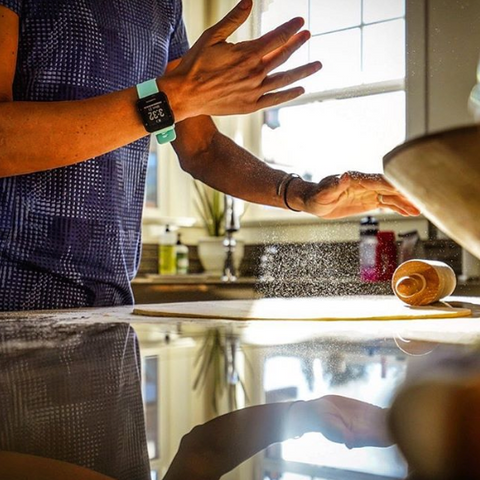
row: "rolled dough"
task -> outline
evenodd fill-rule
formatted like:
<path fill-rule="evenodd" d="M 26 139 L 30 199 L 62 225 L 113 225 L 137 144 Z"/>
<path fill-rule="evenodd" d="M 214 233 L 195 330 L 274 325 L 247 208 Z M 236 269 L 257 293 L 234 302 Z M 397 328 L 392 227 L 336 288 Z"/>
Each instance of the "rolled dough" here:
<path fill-rule="evenodd" d="M 134 309 L 133 314 L 152 317 L 189 318 L 200 318 L 230 320 L 268 320 L 277 321 L 281 320 L 318 321 L 389 320 L 394 320 L 467 317 L 472 315 L 471 310 L 463 308 L 455 308 L 445 303 L 439 303 L 425 307 L 412 307 L 405 305 L 395 297 L 387 298 L 330 297 L 326 298 L 302 298 L 276 299 L 236 300 L 177 303 L 141 306 Z"/>

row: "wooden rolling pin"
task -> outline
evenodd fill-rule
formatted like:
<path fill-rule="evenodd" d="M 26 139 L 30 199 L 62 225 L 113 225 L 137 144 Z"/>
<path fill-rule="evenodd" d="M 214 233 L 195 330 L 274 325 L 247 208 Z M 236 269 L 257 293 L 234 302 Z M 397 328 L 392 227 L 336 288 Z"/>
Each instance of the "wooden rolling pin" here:
<path fill-rule="evenodd" d="M 396 296 L 405 303 L 414 306 L 425 306 L 437 302 L 446 297 L 452 294 L 456 287 L 456 277 L 453 269 L 444 263 L 436 261 L 420 260 L 411 260 L 404 263 L 397 268 L 393 276 L 392 283 L 392 287 Z"/>

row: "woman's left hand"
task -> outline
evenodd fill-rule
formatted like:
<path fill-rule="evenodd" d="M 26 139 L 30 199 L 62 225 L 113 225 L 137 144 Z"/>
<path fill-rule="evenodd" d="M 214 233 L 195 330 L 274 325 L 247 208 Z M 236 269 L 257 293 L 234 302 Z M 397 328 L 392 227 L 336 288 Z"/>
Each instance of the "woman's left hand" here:
<path fill-rule="evenodd" d="M 382 174 L 368 174 L 357 172 L 347 172 L 342 175 L 337 175 L 324 178 L 321 182 L 315 185 L 311 184 L 304 195 L 305 211 L 322 218 L 329 219 L 341 218 L 364 213 L 379 208 L 389 209 L 404 216 L 415 216 L 420 214 L 419 210 L 405 197 L 388 182 Z"/>

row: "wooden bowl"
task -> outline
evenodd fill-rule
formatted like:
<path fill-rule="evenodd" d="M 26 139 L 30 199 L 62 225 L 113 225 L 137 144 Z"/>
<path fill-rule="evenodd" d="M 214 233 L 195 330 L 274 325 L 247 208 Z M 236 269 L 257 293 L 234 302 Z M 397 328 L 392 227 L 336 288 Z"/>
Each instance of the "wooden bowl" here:
<path fill-rule="evenodd" d="M 472 126 L 442 132 L 413 140 L 398 147 L 384 157 L 385 175 L 390 182 L 416 205 L 430 221 L 470 252 L 480 259 L 480 126 Z"/>
<path fill-rule="evenodd" d="M 404 455 L 411 470 L 415 472 L 415 478 L 445 480 L 480 479 L 480 378 L 474 374 L 459 380 L 454 380 L 447 374 L 445 379 L 438 378 L 412 384 L 401 389 L 395 398 L 389 413 L 389 427 L 393 438 Z"/>

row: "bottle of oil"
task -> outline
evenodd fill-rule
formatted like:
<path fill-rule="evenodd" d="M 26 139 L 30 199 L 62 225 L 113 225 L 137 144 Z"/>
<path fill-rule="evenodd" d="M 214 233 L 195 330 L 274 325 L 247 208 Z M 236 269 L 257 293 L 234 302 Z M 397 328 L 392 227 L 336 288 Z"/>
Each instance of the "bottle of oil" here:
<path fill-rule="evenodd" d="M 392 283 L 392 287 L 396 296 L 405 303 L 414 306 L 422 306 L 434 303 L 452 294 L 456 286 L 456 277 L 453 269 L 443 262 L 424 260 L 411 260 L 404 263 L 397 268 L 393 276 Z"/>
<path fill-rule="evenodd" d="M 175 233 L 170 230 L 170 226 L 167 225 L 164 233 L 160 236 L 159 249 L 159 273 L 162 275 L 176 275 L 176 246 L 177 238 Z"/>
<path fill-rule="evenodd" d="M 182 243 L 180 233 L 178 236 L 176 247 L 176 270 L 178 275 L 184 275 L 188 274 L 189 266 L 189 250 L 187 246 Z"/>

